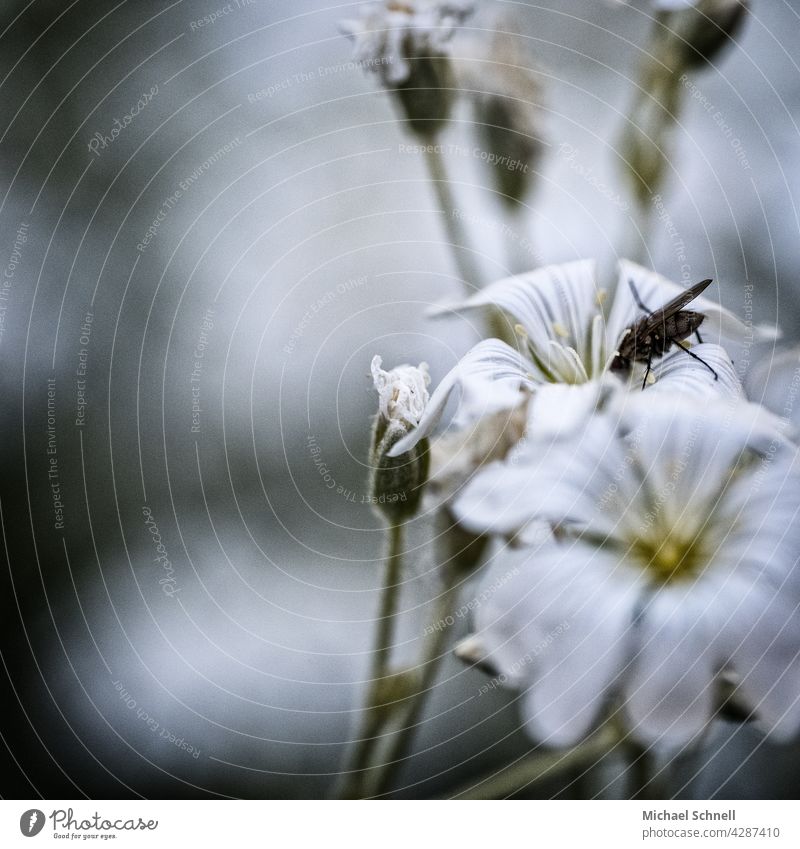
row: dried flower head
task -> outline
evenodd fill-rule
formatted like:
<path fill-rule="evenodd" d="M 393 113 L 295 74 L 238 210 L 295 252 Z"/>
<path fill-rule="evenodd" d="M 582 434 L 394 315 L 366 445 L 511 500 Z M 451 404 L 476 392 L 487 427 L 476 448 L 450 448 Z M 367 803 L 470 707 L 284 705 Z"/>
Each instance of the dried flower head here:
<path fill-rule="evenodd" d="M 372 467 L 371 496 L 373 505 L 390 519 L 396 521 L 413 515 L 417 510 L 428 475 L 429 457 L 427 441 L 423 440 L 398 457 L 389 457 L 391 448 L 419 424 L 429 399 L 428 386 L 430 379 L 426 362 L 418 366 L 402 365 L 387 372 L 381 368 L 382 360 L 379 355 L 372 359 L 371 369 L 374 385 L 379 397 L 379 409 L 374 426 L 371 463 Z"/>
<path fill-rule="evenodd" d="M 384 0 L 364 7 L 359 19 L 347 19 L 340 23 L 340 30 L 355 43 L 354 59 L 368 71 L 378 74 L 384 87 L 391 91 L 400 104 L 413 131 L 425 137 L 433 136 L 448 119 L 452 105 L 453 87 L 449 53 L 449 42 L 455 30 L 473 11 L 473 3 L 462 0 Z"/>

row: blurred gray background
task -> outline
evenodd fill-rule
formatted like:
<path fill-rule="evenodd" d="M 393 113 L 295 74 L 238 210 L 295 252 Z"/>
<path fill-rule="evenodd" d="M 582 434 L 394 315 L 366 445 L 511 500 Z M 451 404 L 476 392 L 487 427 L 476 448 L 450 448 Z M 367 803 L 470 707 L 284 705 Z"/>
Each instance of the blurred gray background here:
<path fill-rule="evenodd" d="M 422 159 L 401 147 L 412 141 L 377 78 L 349 65 L 352 45 L 338 33 L 337 20 L 355 15 L 360 4 L 243 0 L 210 24 L 196 25 L 225 2 L 42 2 L 1 4 L 0 239 L 3 249 L 2 399 L 2 519 L 8 566 L 3 575 L 4 736 L 10 755 L 3 796 L 323 796 L 329 792 L 358 726 L 381 575 L 382 527 L 366 503 L 366 455 L 376 399 L 368 372 L 373 353 L 385 363 L 428 361 L 435 383 L 477 337 L 468 322 L 425 318 L 427 307 L 462 292 Z M 734 46 L 693 78 L 720 121 L 695 100 L 682 110 L 664 202 L 696 279 L 715 277 L 722 303 L 741 313 L 753 284 L 752 319 L 782 324 L 786 345 L 799 340 L 799 8 L 787 0 L 754 0 L 751 17 Z M 457 153 L 446 157 L 486 281 L 547 262 L 617 255 L 636 220 L 596 186 L 626 193 L 616 146 L 651 19 L 646 2 L 620 8 L 595 0 L 552 0 L 542 3 L 485 3 L 452 42 L 455 56 L 488 37 L 497 13 L 509 15 L 542 85 L 542 136 L 547 146 L 527 201 L 504 234 L 492 175 L 479 157 Z M 534 747 L 521 731 L 513 693 L 477 694 L 484 677 L 447 657 L 398 795 L 439 795 Z M 792 795 L 791 750 L 773 750 L 747 729 L 721 729 L 712 763 L 698 776 L 688 767 L 679 784 L 682 794 Z M 419 646 L 436 588 L 422 526 L 412 535 L 398 655 L 411 660 Z M 675 230 L 656 220 L 646 247 L 647 263 L 680 281 Z M 441 142 L 473 150 L 473 113 L 460 105 Z M 477 594 L 474 581 L 463 588 L 464 602 Z"/>

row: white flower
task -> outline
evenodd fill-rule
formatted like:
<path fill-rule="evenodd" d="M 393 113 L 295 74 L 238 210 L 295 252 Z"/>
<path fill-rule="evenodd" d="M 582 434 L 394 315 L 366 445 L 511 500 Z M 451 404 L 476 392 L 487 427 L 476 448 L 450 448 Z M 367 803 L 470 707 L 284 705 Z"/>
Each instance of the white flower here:
<path fill-rule="evenodd" d="M 532 424 L 542 432 L 554 429 L 566 432 L 578 424 L 619 381 L 609 371 L 620 341 L 633 323 L 643 316 L 630 287 L 632 281 L 640 299 L 651 310 L 657 310 L 684 289 L 649 270 L 623 259 L 620 263 L 614 292 L 607 292 L 598 285 L 594 261 L 585 260 L 547 267 L 496 282 L 452 310 L 461 311 L 489 306 L 500 307 L 516 321 L 522 353 L 496 339 L 485 340 L 469 351 L 436 388 L 418 429 L 403 440 L 395 449 L 402 452 L 434 429 L 454 388 L 461 391 L 461 401 L 454 423 L 460 427 L 484 415 L 519 404 L 529 393 L 534 392 Z M 650 390 L 739 397 L 742 390 L 726 351 L 718 344 L 723 338 L 745 337 L 749 331 L 739 320 L 708 298 L 700 296 L 688 308 L 705 314 L 701 330 L 707 341 L 691 349 L 703 363 L 676 347 L 652 364 Z M 646 366 L 635 363 L 629 383 L 639 391 Z"/>
<path fill-rule="evenodd" d="M 800 465 L 795 447 L 781 438 L 774 417 L 752 403 L 628 394 L 623 403 L 590 418 L 580 436 L 537 445 L 530 441 L 516 462 L 497 463 L 476 475 L 452 508 L 462 524 L 475 532 L 509 532 L 538 521 L 555 528 L 552 534 L 541 534 L 518 573 L 477 610 L 476 633 L 464 651 L 470 659 L 494 666 L 507 682 L 523 689 L 522 709 L 530 733 L 550 743 L 564 746 L 582 738 L 610 707 L 621 703 L 631 731 L 643 740 L 682 744 L 703 730 L 721 704 L 723 682 L 735 682 L 735 701 L 753 712 L 764 731 L 784 740 L 800 731 Z"/>
<path fill-rule="evenodd" d="M 745 387 L 748 396 L 752 401 L 762 404 L 789 424 L 795 441 L 800 440 L 800 346 L 790 349 L 785 349 L 775 353 L 773 349 L 757 358 L 745 379 Z"/>
<path fill-rule="evenodd" d="M 447 45 L 455 30 L 474 11 L 472 2 L 424 0 L 384 0 L 363 7 L 361 17 L 340 22 L 340 30 L 355 42 L 354 61 L 362 63 L 365 69 L 379 74 L 384 85 L 394 87 L 408 83 L 414 58 L 446 55 Z"/>
<path fill-rule="evenodd" d="M 382 370 L 382 358 L 376 354 L 371 363 L 371 370 L 374 386 L 379 396 L 379 413 L 387 422 L 398 421 L 412 427 L 418 426 L 429 399 L 428 386 L 430 382 L 427 363 L 420 363 L 418 367 L 403 364 L 389 371 Z"/>

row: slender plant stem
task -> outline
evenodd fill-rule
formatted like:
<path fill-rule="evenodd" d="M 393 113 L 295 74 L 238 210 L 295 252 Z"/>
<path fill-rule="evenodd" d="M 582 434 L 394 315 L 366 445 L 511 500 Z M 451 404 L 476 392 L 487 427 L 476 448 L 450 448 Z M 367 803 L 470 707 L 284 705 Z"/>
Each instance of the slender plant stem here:
<path fill-rule="evenodd" d="M 375 647 L 371 667 L 371 679 L 367 697 L 366 716 L 352 755 L 350 768 L 344 779 L 339 797 L 344 798 L 361 798 L 367 769 L 381 729 L 394 709 L 394 705 L 382 703 L 382 691 L 385 692 L 385 683 L 390 674 L 390 657 L 393 640 L 402 569 L 403 525 L 398 523 L 392 525 L 389 530 L 387 559 L 384 583 L 381 596 Z"/>
<path fill-rule="evenodd" d="M 468 248 L 469 236 L 455 203 L 442 154 L 437 150 L 438 146 L 433 143 L 427 146 L 425 160 L 427 164 L 430 181 L 433 186 L 442 212 L 451 252 L 467 296 L 474 294 L 482 285 L 482 275 L 473 252 Z M 514 335 L 507 319 L 499 310 L 492 308 L 487 311 L 488 335 L 514 345 Z"/>
<path fill-rule="evenodd" d="M 402 559 L 403 525 L 398 523 L 391 526 L 389 530 L 389 546 L 384 586 L 382 591 L 375 650 L 372 661 L 372 691 L 374 695 L 380 685 L 381 679 L 385 678 L 389 669 L 389 660 L 395 623 L 395 616 L 402 572 Z"/>
<path fill-rule="evenodd" d="M 381 765 L 370 774 L 366 782 L 366 796 L 380 795 L 389 791 L 396 771 L 408 756 L 427 699 L 432 691 L 435 678 L 441 661 L 444 655 L 449 632 L 447 627 L 438 627 L 452 613 L 458 593 L 458 584 L 454 581 L 448 581 L 447 587 L 443 589 L 438 599 L 433 620 L 435 627 L 427 640 L 420 665 L 421 672 L 415 693 L 407 709 L 402 726 L 391 738 Z"/>
<path fill-rule="evenodd" d="M 620 745 L 620 737 L 614 728 L 607 727 L 574 748 L 529 756 L 512 765 L 476 781 L 472 781 L 448 795 L 448 798 L 461 800 L 476 799 L 499 799 L 506 798 L 543 780 L 552 778 L 566 771 L 590 766 Z"/>
<path fill-rule="evenodd" d="M 475 261 L 473 253 L 468 249 L 469 238 L 456 205 L 442 154 L 438 150 L 438 145 L 432 144 L 427 146 L 425 158 L 431 183 L 434 189 L 441 210 L 453 258 L 467 295 L 473 294 L 481 287 L 481 273 Z"/>
<path fill-rule="evenodd" d="M 629 767 L 628 765 L 629 786 L 628 797 L 632 799 L 645 800 L 653 800 L 659 798 L 658 790 L 655 775 L 655 762 L 653 750 L 645 747 L 629 738 L 625 743 L 628 751 Z"/>

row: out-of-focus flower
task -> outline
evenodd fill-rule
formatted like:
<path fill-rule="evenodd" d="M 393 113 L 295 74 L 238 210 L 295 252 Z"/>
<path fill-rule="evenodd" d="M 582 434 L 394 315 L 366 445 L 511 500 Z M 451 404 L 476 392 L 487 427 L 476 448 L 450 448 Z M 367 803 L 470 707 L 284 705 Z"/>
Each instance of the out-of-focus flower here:
<path fill-rule="evenodd" d="M 663 0 L 657 4 L 656 28 L 645 52 L 634 102 L 629 110 L 630 121 L 626 126 L 618 147 L 639 204 L 646 209 L 651 196 L 657 192 L 664 180 L 670 156 L 670 137 L 674 131 L 681 106 L 686 97 L 685 74 L 700 68 L 718 58 L 718 54 L 730 43 L 745 20 L 748 3 L 744 0 L 701 0 L 685 2 Z"/>
<path fill-rule="evenodd" d="M 456 65 L 459 86 L 472 103 L 478 135 L 493 173 L 500 197 L 513 211 L 519 208 L 518 202 L 523 198 L 532 183 L 537 165 L 543 151 L 543 116 L 541 106 L 541 86 L 538 75 L 533 70 L 533 59 L 526 50 L 523 38 L 508 30 L 512 23 L 499 21 L 488 45 L 484 45 L 485 39 L 476 39 Z"/>
<path fill-rule="evenodd" d="M 677 58 L 678 70 L 685 70 L 711 61 L 734 37 L 743 23 L 749 4 L 746 0 L 698 0 L 692 3 L 682 3 L 675 0 L 661 0 L 659 6 L 663 10 L 672 12 L 665 22 L 668 29 L 674 31 L 674 47 Z"/>
<path fill-rule="evenodd" d="M 769 410 L 783 419 L 790 425 L 792 438 L 796 441 L 800 441 L 800 347 L 782 350 L 775 353 L 771 346 L 769 351 L 764 353 L 754 362 L 745 379 L 745 389 L 749 398 L 754 402 L 762 404 Z"/>
<path fill-rule="evenodd" d="M 461 652 L 469 660 L 497 670 L 502 680 L 523 690 L 522 705 L 528 729 L 537 738 L 562 746 L 583 738 L 610 706 L 622 704 L 629 729 L 641 739 L 680 745 L 703 730 L 735 685 L 734 696 L 768 733 L 783 741 L 800 731 L 800 465 L 796 448 L 782 438 L 774 417 L 753 404 L 629 394 L 622 405 L 590 418 L 580 436 L 547 444 L 529 441 L 524 456 L 478 473 L 452 508 L 464 526 L 477 532 L 506 531 L 535 522 L 550 524 L 555 533 L 541 535 L 518 573 L 477 610 L 476 632 Z"/>
<path fill-rule="evenodd" d="M 454 422 L 459 428 L 487 414 L 516 406 L 533 393 L 529 423 L 538 432 L 566 431 L 580 423 L 621 381 L 609 371 L 619 343 L 630 326 L 642 316 L 629 284 L 632 280 L 641 301 L 654 311 L 684 290 L 652 271 L 623 259 L 613 293 L 599 287 L 594 261 L 585 260 L 548 267 L 499 281 L 451 310 L 461 311 L 489 306 L 501 308 L 516 322 L 521 351 L 493 338 L 479 343 L 462 358 L 435 390 L 418 426 L 392 450 L 402 452 L 433 431 L 454 388 L 460 389 L 461 400 Z M 648 391 L 680 392 L 684 394 L 739 397 L 742 390 L 725 350 L 718 344 L 705 342 L 691 349 L 706 365 L 677 348 L 653 363 L 651 374 L 653 382 Z M 698 297 L 690 308 L 706 315 L 701 331 L 712 339 L 743 337 L 750 331 L 729 312 L 705 297 Z M 645 365 L 635 364 L 629 381 L 636 388 L 641 387 Z"/>
<path fill-rule="evenodd" d="M 418 366 L 402 365 L 388 371 L 383 370 L 381 356 L 374 356 L 371 365 L 373 381 L 379 397 L 379 410 L 375 420 L 372 443 L 371 460 L 372 469 L 371 490 L 372 503 L 381 512 L 394 521 L 413 515 L 417 509 L 427 480 L 429 463 L 427 440 L 422 440 L 398 457 L 389 456 L 390 449 L 420 422 L 429 399 L 428 386 L 430 379 L 426 362 Z"/>
<path fill-rule="evenodd" d="M 448 119 L 452 103 L 453 85 L 449 54 L 449 42 L 455 30 L 473 11 L 473 3 L 459 0 L 383 0 L 364 7 L 360 18 L 340 21 L 340 30 L 355 43 L 354 60 L 367 70 L 377 74 L 382 84 L 396 96 L 408 119 L 410 128 L 423 136 L 433 136 Z"/>

